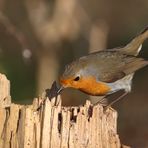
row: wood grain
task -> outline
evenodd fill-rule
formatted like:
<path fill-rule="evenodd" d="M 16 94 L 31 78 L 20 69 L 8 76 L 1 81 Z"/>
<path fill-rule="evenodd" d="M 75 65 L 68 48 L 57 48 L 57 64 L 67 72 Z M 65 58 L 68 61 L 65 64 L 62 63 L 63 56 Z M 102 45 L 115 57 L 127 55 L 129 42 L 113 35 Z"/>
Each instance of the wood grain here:
<path fill-rule="evenodd" d="M 51 102 L 48 98 L 35 98 L 32 105 L 20 105 L 12 103 L 8 107 L 0 106 L 0 148 L 121 148 L 121 143 L 119 137 L 117 133 L 117 112 L 111 108 L 109 108 L 106 110 L 100 105 L 93 106 L 90 101 L 86 101 L 85 105 L 81 106 L 71 107 L 63 107 L 61 104 L 61 98 L 59 95 L 58 98 L 52 98 Z M 1 89 L 4 85 L 5 88 L 2 89 L 2 95 L 0 91 L 1 98 L 5 97 L 10 96 L 10 87 L 9 83 L 4 75 L 1 75 L 0 84 Z M 43 99 L 46 102 L 41 106 L 39 110 L 37 110 Z"/>

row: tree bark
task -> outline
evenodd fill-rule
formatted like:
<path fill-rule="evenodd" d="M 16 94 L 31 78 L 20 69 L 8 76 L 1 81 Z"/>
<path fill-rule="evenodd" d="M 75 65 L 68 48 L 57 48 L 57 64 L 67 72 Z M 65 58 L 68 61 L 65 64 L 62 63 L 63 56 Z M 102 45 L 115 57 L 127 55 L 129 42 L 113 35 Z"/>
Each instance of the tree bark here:
<path fill-rule="evenodd" d="M 0 147 L 3 148 L 87 148 L 120 148 L 121 146 L 120 140 L 117 131 L 117 112 L 111 108 L 106 110 L 100 105 L 93 106 L 88 100 L 85 105 L 80 107 L 65 107 L 61 106 L 61 99 L 59 95 L 57 98 L 53 98 L 50 100 L 44 97 L 35 98 L 32 105 L 21 105 L 10 103 L 5 107 L 0 106 Z M 5 86 L 9 84 L 9 82 L 4 75 L 0 75 L 0 86 L 4 91 L 0 91 L 1 98 L 4 98 L 9 95 L 9 87 Z M 42 106 L 41 103 L 45 98 L 45 102 Z M 41 105 L 41 106 L 38 110 L 37 108 Z"/>

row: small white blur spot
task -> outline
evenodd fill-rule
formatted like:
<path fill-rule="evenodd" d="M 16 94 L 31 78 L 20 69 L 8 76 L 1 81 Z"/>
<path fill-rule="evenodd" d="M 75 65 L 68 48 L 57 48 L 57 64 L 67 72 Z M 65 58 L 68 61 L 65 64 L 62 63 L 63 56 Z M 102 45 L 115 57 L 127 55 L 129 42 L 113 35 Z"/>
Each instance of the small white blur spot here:
<path fill-rule="evenodd" d="M 31 58 L 32 54 L 32 52 L 28 49 L 24 49 L 26 50 L 23 50 L 22 54 L 24 58 L 28 59 Z"/>

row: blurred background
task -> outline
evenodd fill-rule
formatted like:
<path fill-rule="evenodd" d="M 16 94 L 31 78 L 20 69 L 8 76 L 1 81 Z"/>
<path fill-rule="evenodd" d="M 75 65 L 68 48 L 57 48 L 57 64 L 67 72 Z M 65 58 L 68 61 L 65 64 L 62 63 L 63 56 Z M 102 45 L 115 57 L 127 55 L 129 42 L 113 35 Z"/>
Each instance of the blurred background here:
<path fill-rule="evenodd" d="M 11 94 L 13 102 L 23 104 L 30 104 L 35 96 L 39 96 L 47 88 L 49 88 L 54 80 L 58 81 L 60 75 L 64 69 L 64 65 L 81 56 L 89 53 L 107 48 L 111 48 L 127 44 L 135 35 L 148 25 L 148 0 L 123 0 L 125 1 L 113 0 L 108 1 L 106 0 L 46 0 L 0 0 L 0 72 L 5 74 L 11 82 Z M 118 110 L 118 130 L 122 143 L 129 145 L 135 148 L 148 148 L 148 67 L 146 67 L 136 73 L 133 82 L 133 91 L 121 101 L 113 106 Z M 90 97 L 78 91 L 67 89 L 62 93 L 63 105 L 80 105 L 84 103 L 84 101 Z M 140 55 L 148 60 L 148 41 L 145 41 Z"/>

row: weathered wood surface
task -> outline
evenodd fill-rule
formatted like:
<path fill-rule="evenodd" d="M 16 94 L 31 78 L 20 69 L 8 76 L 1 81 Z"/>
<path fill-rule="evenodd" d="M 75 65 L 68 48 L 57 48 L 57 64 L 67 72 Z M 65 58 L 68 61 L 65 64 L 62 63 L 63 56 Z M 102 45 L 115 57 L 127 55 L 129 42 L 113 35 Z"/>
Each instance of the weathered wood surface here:
<path fill-rule="evenodd" d="M 118 134 L 117 133 L 117 112 L 110 108 L 105 111 L 101 105 L 93 106 L 87 100 L 85 105 L 80 107 L 65 107 L 61 106 L 61 99 L 59 95 L 57 98 L 58 105 L 55 105 L 55 97 L 51 101 L 47 98 L 35 98 L 32 105 L 19 105 L 10 103 L 4 107 L 0 106 L 0 148 L 120 148 L 121 146 Z M 1 74 L 0 85 L 3 91 L 0 90 L 1 99 L 10 96 L 10 85 L 3 75 Z M 45 103 L 38 111 L 37 108 L 42 103 L 42 99 L 46 99 Z M 9 85 L 2 84 L 1 82 L 5 82 Z M 5 81 L 2 81 L 4 77 Z M 6 88 L 2 88 L 3 86 Z"/>
<path fill-rule="evenodd" d="M 8 80 L 7 79 L 5 75 L 1 74 L 0 75 L 0 107 L 4 107 L 3 108 L 10 105 L 11 101 L 10 94 L 10 81 Z"/>

